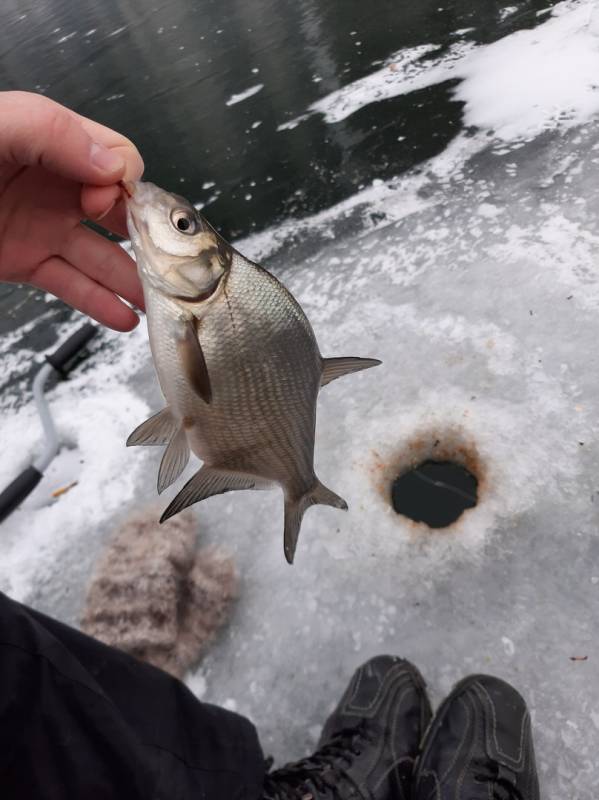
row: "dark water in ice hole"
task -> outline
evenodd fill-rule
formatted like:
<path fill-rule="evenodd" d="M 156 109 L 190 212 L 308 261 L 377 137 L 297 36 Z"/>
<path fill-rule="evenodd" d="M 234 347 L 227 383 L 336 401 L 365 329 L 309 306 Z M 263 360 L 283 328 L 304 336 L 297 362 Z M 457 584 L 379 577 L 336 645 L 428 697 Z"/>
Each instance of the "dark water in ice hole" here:
<path fill-rule="evenodd" d="M 478 479 L 470 471 L 461 465 L 450 461 L 436 461 L 428 459 L 397 477 L 391 486 L 391 503 L 396 512 L 416 522 L 421 522 L 431 528 L 445 528 L 457 521 L 465 510 L 476 506 L 478 498 Z"/>

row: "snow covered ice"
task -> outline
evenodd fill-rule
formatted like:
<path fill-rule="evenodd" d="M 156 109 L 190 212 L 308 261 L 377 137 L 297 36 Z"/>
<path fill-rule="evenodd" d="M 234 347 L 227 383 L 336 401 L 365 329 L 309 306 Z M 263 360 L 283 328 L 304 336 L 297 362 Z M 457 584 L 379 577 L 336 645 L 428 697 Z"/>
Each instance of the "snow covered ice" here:
<path fill-rule="evenodd" d="M 280 275 L 305 308 L 325 356 L 352 354 L 382 358 L 384 366 L 331 383 L 320 395 L 315 466 L 320 479 L 348 500 L 348 513 L 318 506 L 305 516 L 294 568 L 285 565 L 280 538 L 283 509 L 281 492 L 245 492 L 212 498 L 195 507 L 203 540 L 219 542 L 234 554 L 241 576 L 241 597 L 230 625 L 188 683 L 202 697 L 249 715 L 258 727 L 265 751 L 284 761 L 313 750 L 321 725 L 355 667 L 375 653 L 392 652 L 410 658 L 422 669 L 435 703 L 465 674 L 482 670 L 505 678 L 521 690 L 531 707 L 543 797 L 591 800 L 599 788 L 599 704 L 597 615 L 599 592 L 599 93 L 591 77 L 599 74 L 599 23 L 592 3 L 563 3 L 538 27 L 465 54 L 456 93 L 465 103 L 465 120 L 478 128 L 462 134 L 436 159 L 388 183 L 377 182 L 336 207 L 304 220 L 293 220 L 236 245 Z M 86 370 L 51 393 L 60 433 L 68 443 L 34 494 L 2 527 L 1 590 L 76 624 L 90 571 L 106 537 L 129 508 L 154 503 L 159 452 L 123 447 L 128 432 L 161 405 L 143 326 L 129 337 L 108 334 Z M 390 506 L 390 484 L 409 453 L 427 457 L 437 440 L 476 450 L 482 477 L 478 504 L 449 529 L 431 531 L 400 518 Z M 1 486 L 38 452 L 40 434 L 32 407 L 5 408 L 0 426 L 4 452 L 19 456 L 0 463 Z M 76 479 L 80 483 L 50 506 L 46 501 L 52 489 Z M 568 80 L 568 92 L 557 78 L 560 71 L 543 67 L 555 57 Z M 164 509 L 177 487 L 156 505 Z M 369 102 L 379 98 L 373 82 Z"/>

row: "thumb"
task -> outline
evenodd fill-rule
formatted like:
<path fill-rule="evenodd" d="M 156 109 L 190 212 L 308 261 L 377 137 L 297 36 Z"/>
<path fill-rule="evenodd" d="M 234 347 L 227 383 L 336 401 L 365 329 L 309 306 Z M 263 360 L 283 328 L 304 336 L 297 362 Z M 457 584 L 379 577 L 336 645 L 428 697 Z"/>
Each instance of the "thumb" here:
<path fill-rule="evenodd" d="M 24 92 L 0 92 L 0 161 L 18 166 L 42 166 L 50 171 L 78 182 L 97 185 L 108 185 L 120 179 L 125 170 L 125 162 L 121 155 L 93 140 L 84 129 L 76 115 L 61 105 L 40 95 Z"/>

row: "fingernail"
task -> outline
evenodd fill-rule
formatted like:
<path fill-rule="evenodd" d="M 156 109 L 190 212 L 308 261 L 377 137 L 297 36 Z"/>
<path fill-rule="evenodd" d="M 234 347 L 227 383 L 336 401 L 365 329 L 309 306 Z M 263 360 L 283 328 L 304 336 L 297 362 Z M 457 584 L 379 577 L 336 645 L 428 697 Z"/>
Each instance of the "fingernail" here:
<path fill-rule="evenodd" d="M 115 152 L 96 143 L 92 143 L 90 154 L 90 159 L 93 165 L 107 173 L 114 173 L 125 168 L 125 164 L 123 158 Z"/>
<path fill-rule="evenodd" d="M 116 204 L 115 200 L 106 210 L 99 215 L 95 217 L 95 221 L 99 222 L 100 221 L 106 217 L 112 210 Z"/>

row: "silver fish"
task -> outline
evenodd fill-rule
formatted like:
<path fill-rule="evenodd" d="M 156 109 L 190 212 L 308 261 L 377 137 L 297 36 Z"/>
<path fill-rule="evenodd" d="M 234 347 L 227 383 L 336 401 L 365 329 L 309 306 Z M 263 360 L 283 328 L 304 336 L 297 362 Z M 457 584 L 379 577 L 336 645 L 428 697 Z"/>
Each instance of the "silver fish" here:
<path fill-rule="evenodd" d="M 158 493 L 175 481 L 187 464 L 191 449 L 204 463 L 164 511 L 161 522 L 197 501 L 232 490 L 269 488 L 277 483 L 285 492 L 284 550 L 287 561 L 293 563 L 303 513 L 314 503 L 347 509 L 346 502 L 318 481 L 313 467 L 316 403 L 320 387 L 343 375 L 378 365 L 379 360 L 355 358 L 322 358 L 310 324 L 298 303 L 274 276 L 233 249 L 185 199 L 144 181 L 124 184 L 127 194 L 128 227 L 145 296 L 150 344 L 157 376 L 168 406 L 142 424 L 128 438 L 127 445 L 167 445 L 158 474 Z"/>

